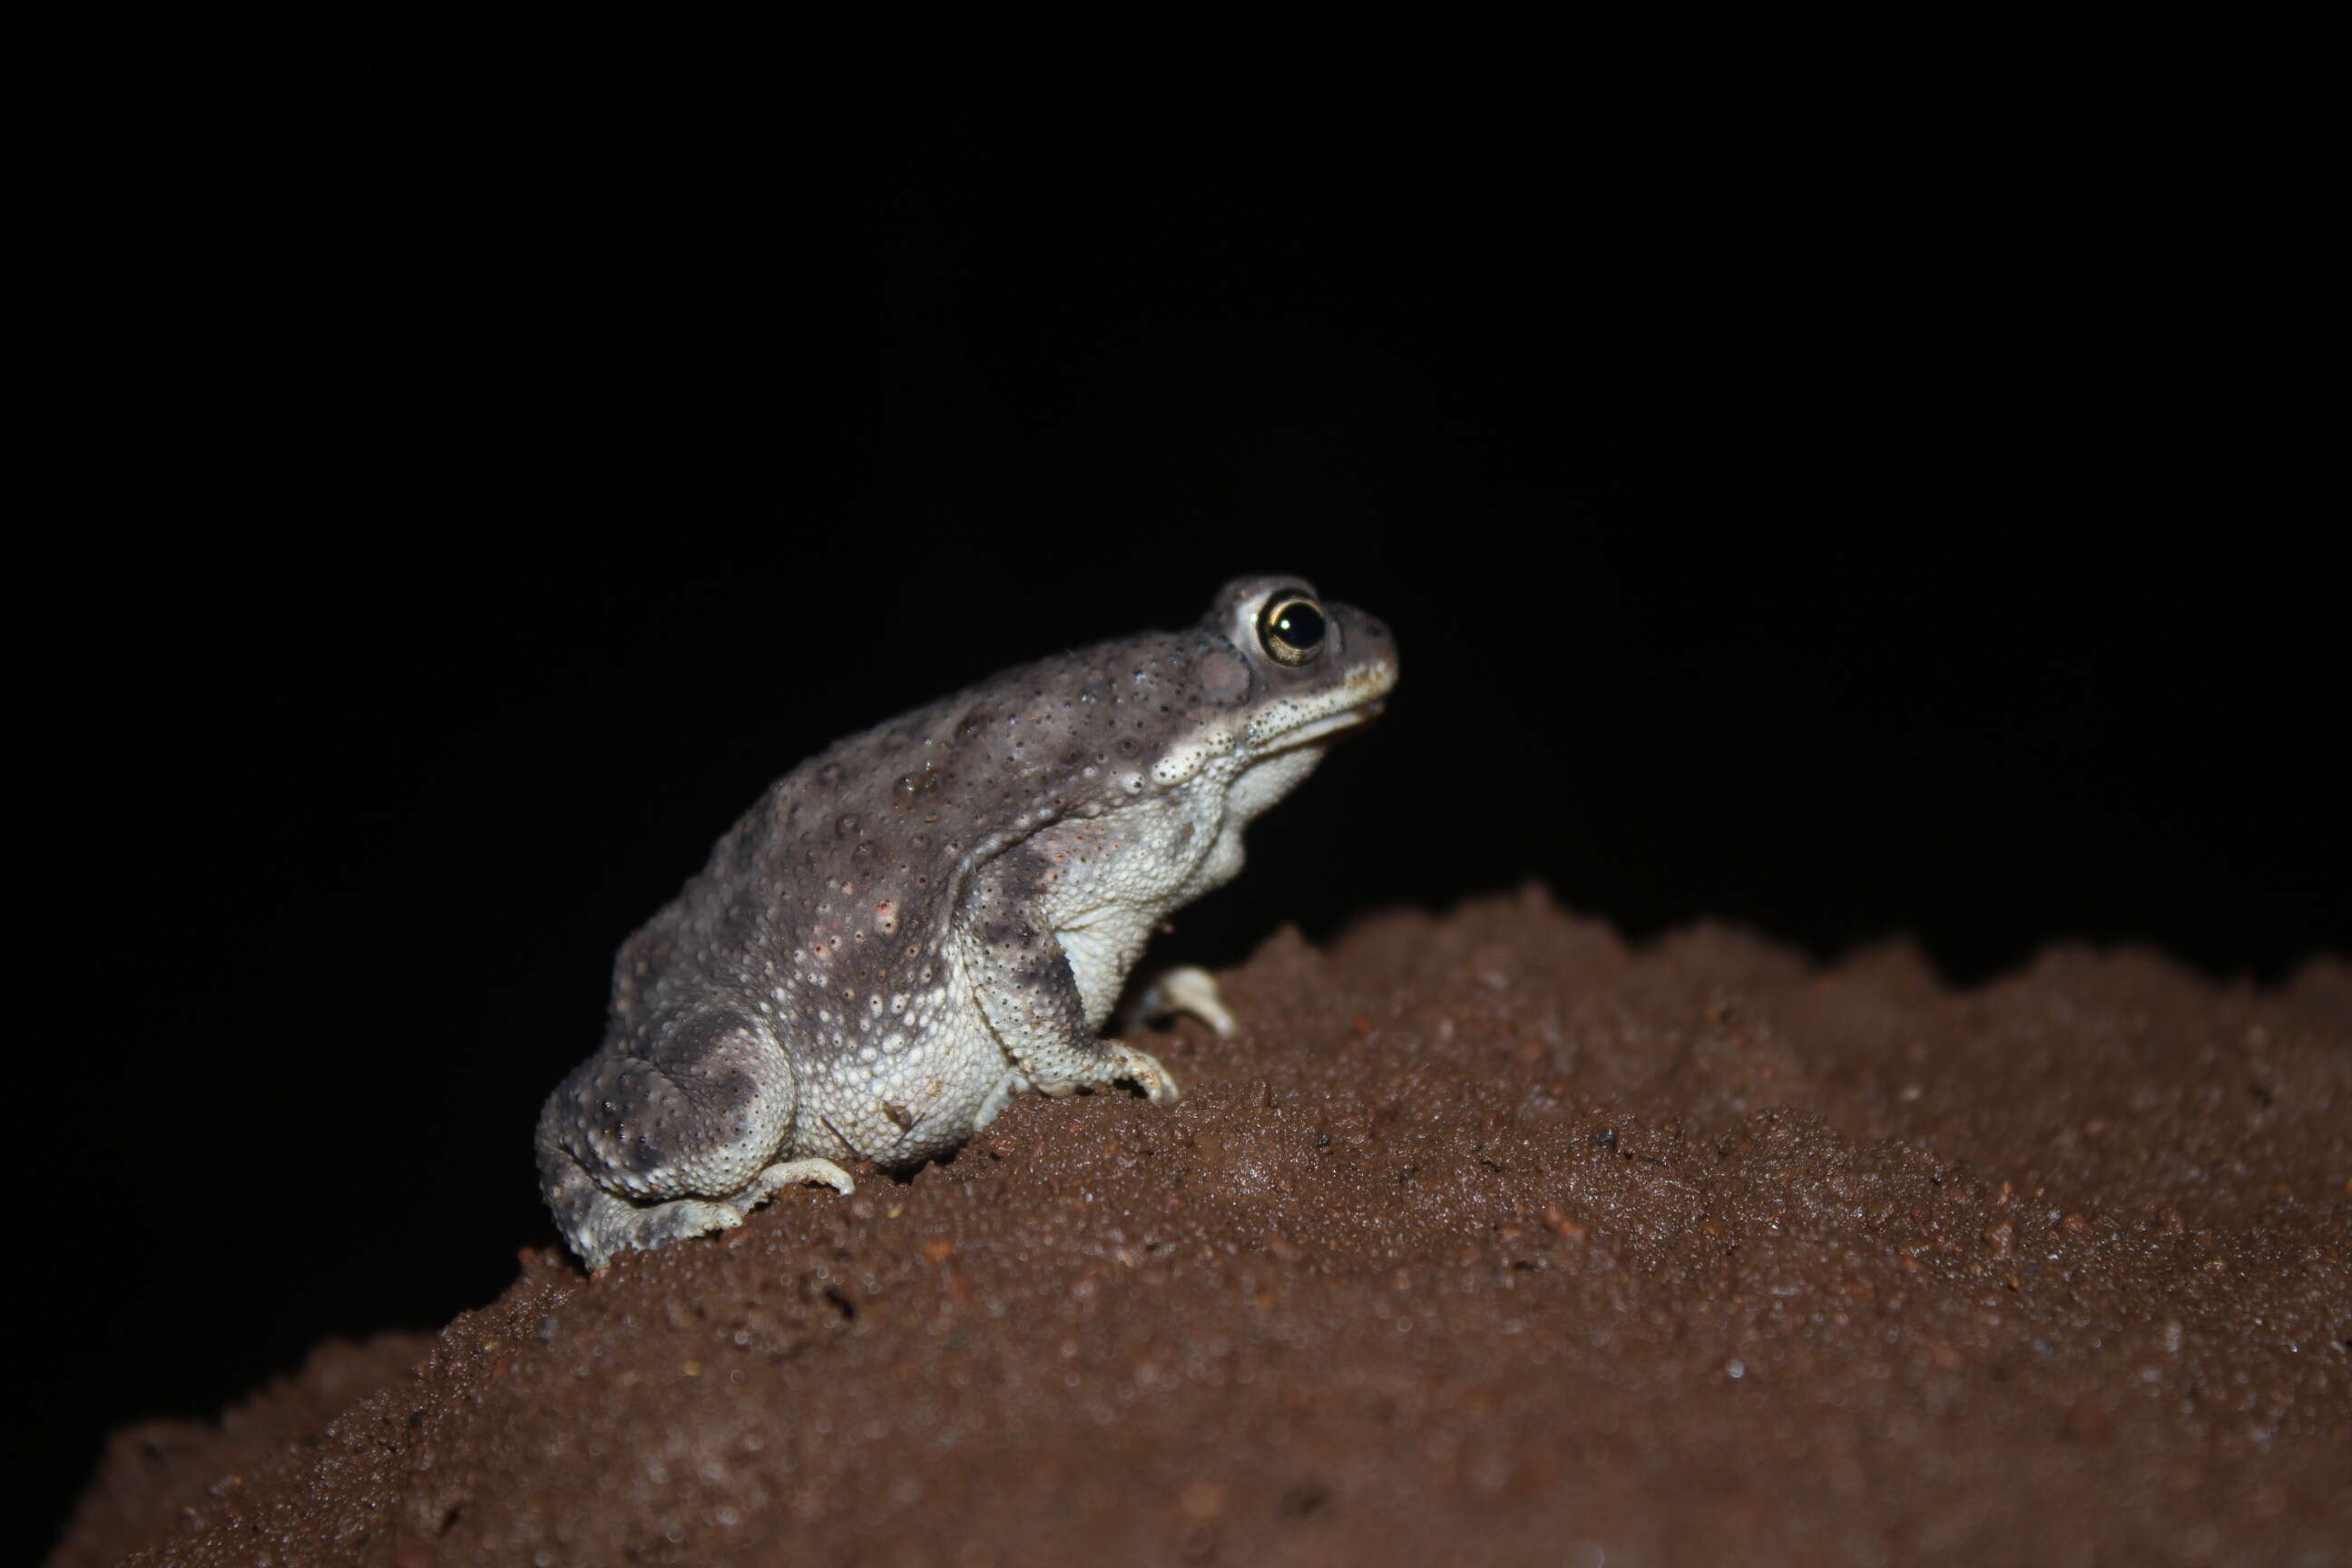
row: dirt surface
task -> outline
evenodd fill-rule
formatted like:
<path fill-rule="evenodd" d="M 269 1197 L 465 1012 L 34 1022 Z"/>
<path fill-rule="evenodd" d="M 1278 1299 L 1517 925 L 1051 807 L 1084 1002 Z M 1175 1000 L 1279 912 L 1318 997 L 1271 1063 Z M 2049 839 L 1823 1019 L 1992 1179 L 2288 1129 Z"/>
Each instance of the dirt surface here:
<path fill-rule="evenodd" d="M 332 1349 L 212 1427 L 164 1423 L 119 1433 L 55 1562 L 151 1563 L 2352 1563 L 2352 967 L 2315 960 L 2276 992 L 2212 984 L 2152 953 L 2056 949 L 2015 976 L 1956 994 L 1900 946 L 1822 969 L 1742 933 L 1701 928 L 1637 950 L 1532 893 L 1433 917 L 1382 916 L 1320 952 L 1286 933 L 1224 982 L 1244 1029 L 1226 1041 L 1191 1023 L 1150 1042 L 1188 1089 L 1173 1110 L 1119 1096 L 1019 1101 L 960 1156 L 902 1183 L 868 1175 L 856 1198 L 795 1190 L 728 1237 L 625 1258 L 593 1282 L 556 1250 L 528 1250 L 514 1287 L 436 1337 Z"/>

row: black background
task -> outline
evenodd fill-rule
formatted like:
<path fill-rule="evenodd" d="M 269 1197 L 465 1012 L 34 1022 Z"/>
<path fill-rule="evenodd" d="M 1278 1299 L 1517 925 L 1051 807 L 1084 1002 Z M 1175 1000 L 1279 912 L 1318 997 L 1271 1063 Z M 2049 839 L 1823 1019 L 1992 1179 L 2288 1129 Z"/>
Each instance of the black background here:
<path fill-rule="evenodd" d="M 2314 425 L 2280 389 L 2298 354 L 2297 245 L 2206 100 L 2049 37 L 1718 41 L 1708 57 L 1503 38 L 1425 40 L 1381 63 L 1302 57 L 1249 85 L 1205 64 L 1164 89 L 1120 47 L 1059 83 L 918 78 L 898 48 L 629 23 L 225 18 L 130 9 L 16 58 L 35 132 L 16 167 L 16 335 L 53 349 L 55 437 L 20 432 L 19 455 L 59 476 L 16 576 L 32 946 L 20 977 L 16 1265 L 33 1309 L 9 1465 L 61 1510 L 110 1426 L 149 1413 L 211 1414 L 328 1334 L 436 1324 L 504 1288 L 518 1247 L 551 1240 L 528 1152 L 539 1098 L 598 1037 L 609 957 L 770 778 L 827 741 L 1021 658 L 1197 615 L 1229 574 L 1294 570 L 1396 628 L 1405 672 L 1391 713 L 1254 833 L 1252 870 L 1179 920 L 1161 953 L 1233 963 L 1286 919 L 1321 938 L 1383 904 L 1445 905 L 1534 878 L 1637 937 L 1719 915 L 1828 953 L 1910 931 L 1957 982 L 1981 983 L 2063 936 L 2155 943 L 2218 975 L 2275 980 L 2310 952 L 2346 948 L 2341 583 L 2323 563 L 2340 505 L 2295 481 Z"/>

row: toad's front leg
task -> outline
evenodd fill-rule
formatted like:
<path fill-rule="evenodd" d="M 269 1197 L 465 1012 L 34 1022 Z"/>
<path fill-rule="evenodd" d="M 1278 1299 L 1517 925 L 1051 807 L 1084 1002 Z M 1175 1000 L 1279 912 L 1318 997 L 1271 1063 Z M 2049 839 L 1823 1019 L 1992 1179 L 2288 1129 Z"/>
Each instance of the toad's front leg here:
<path fill-rule="evenodd" d="M 1086 1005 L 1060 942 L 1050 930 L 1014 912 L 984 912 L 958 931 L 965 971 L 990 1028 L 1020 1074 L 1040 1091 L 1055 1097 L 1116 1082 L 1132 1082 L 1156 1103 L 1172 1103 L 1181 1097 L 1173 1075 L 1152 1056 L 1116 1039 L 1097 1038 L 1087 1022 Z"/>

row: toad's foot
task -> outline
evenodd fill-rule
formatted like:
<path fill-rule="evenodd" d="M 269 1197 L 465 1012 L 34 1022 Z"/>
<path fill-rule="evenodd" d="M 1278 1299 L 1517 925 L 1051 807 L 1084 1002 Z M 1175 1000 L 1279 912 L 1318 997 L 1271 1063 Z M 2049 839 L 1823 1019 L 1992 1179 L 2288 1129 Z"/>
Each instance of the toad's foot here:
<path fill-rule="evenodd" d="M 1150 1101 L 1157 1104 L 1174 1103 L 1181 1099 L 1181 1089 L 1171 1073 L 1152 1056 L 1117 1041 L 1105 1041 L 1105 1045 L 1118 1063 L 1117 1079 L 1132 1082 L 1143 1089 Z"/>
<path fill-rule="evenodd" d="M 1100 1079 L 1071 1079 L 1035 1083 L 1036 1089 L 1051 1097 L 1063 1098 L 1081 1089 L 1112 1082 L 1130 1082 L 1142 1089 L 1151 1103 L 1171 1104 L 1180 1100 L 1181 1090 L 1172 1074 L 1153 1057 L 1114 1038 L 1096 1042 L 1106 1065 Z"/>
<path fill-rule="evenodd" d="M 749 1212 L 793 1182 L 819 1183 L 847 1195 L 855 1190 L 854 1179 L 837 1164 L 818 1157 L 777 1163 L 763 1169 L 740 1189 L 718 1199 L 688 1197 L 641 1205 L 597 1189 L 587 1194 L 574 1245 L 593 1270 L 601 1271 L 615 1253 L 625 1250 L 650 1250 L 677 1240 L 739 1227 Z"/>
<path fill-rule="evenodd" d="M 743 1189 L 728 1196 L 725 1202 L 743 1212 L 764 1202 L 783 1186 L 802 1182 L 830 1186 L 845 1196 L 856 1191 L 853 1177 L 837 1163 L 821 1157 L 807 1157 L 771 1164 L 757 1174 Z"/>
<path fill-rule="evenodd" d="M 1186 1013 L 1206 1023 L 1220 1037 L 1229 1037 L 1235 1032 L 1236 1021 L 1223 1001 L 1216 980 L 1207 970 L 1195 966 L 1181 966 L 1160 973 L 1141 993 L 1136 1006 L 1140 1018 L 1159 1023 Z"/>

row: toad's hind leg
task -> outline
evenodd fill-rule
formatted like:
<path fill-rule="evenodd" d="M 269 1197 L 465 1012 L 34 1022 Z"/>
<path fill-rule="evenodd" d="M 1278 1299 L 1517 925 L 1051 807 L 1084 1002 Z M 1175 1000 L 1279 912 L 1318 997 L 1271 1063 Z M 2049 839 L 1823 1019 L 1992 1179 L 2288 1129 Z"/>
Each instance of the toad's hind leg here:
<path fill-rule="evenodd" d="M 687 1198 L 639 1205 L 601 1189 L 572 1157 L 542 1142 L 539 1150 L 543 1194 L 567 1238 L 592 1271 L 603 1268 L 617 1251 L 652 1248 L 675 1241 L 741 1225 L 742 1210 L 733 1204 Z"/>
<path fill-rule="evenodd" d="M 786 1185 L 803 1182 L 831 1186 L 845 1195 L 855 1192 L 854 1179 L 835 1163 L 818 1157 L 781 1162 L 765 1168 L 743 1189 L 720 1199 L 679 1198 L 646 1204 L 634 1203 L 597 1187 L 580 1165 L 557 1150 L 551 1159 L 541 1145 L 541 1178 L 550 1205 L 574 1247 L 592 1270 L 600 1269 L 620 1250 L 650 1250 L 670 1242 L 740 1226 L 747 1214 Z"/>
<path fill-rule="evenodd" d="M 703 1008 L 680 1015 L 659 1015 L 614 1037 L 551 1094 L 539 1123 L 537 1148 L 543 1194 L 563 1233 L 592 1268 L 601 1268 L 617 1250 L 645 1248 L 740 1225 L 745 1214 L 792 1181 L 819 1181 L 846 1194 L 855 1187 L 848 1174 L 828 1160 L 790 1157 L 797 1096 L 790 1059 L 758 1019 L 723 1008 Z"/>

